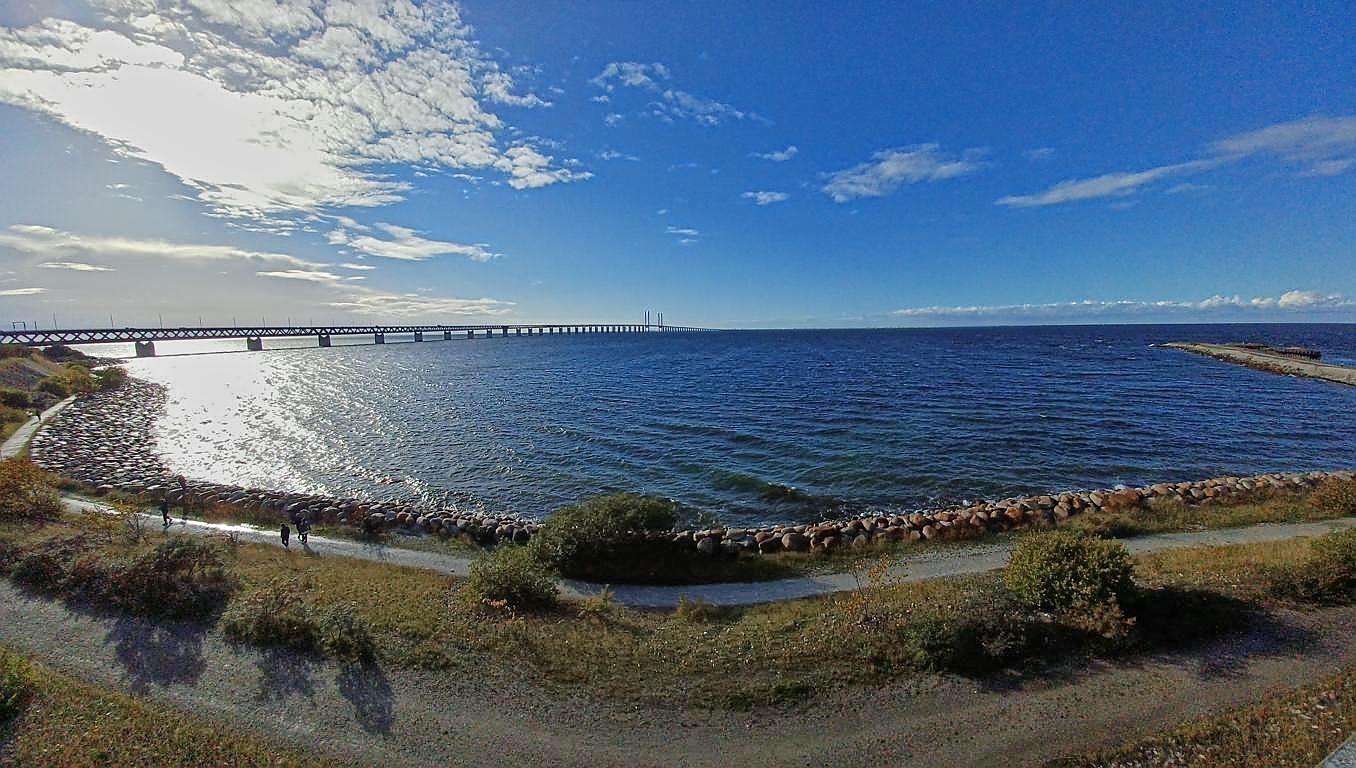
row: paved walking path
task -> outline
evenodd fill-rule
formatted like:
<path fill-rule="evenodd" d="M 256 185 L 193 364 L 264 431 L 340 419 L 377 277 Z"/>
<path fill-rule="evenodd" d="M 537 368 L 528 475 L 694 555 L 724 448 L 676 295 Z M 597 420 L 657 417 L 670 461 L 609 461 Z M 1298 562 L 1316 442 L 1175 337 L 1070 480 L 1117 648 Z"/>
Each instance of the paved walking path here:
<path fill-rule="evenodd" d="M 675 608 L 684 597 L 717 606 L 744 606 L 849 591 L 861 586 L 853 573 L 826 573 L 772 581 L 671 586 L 617 585 L 610 587 L 616 602 L 636 608 L 666 609 Z M 1316 537 L 1337 529 L 1356 527 L 1356 517 L 1318 522 L 1263 524 L 1241 528 L 1149 535 L 1122 540 L 1132 554 L 1190 547 L 1278 541 L 1299 537 Z M 899 561 L 891 570 L 890 576 L 907 582 L 983 573 L 1004 567 L 1014 543 L 1008 541 L 1000 543 L 946 545 L 922 548 L 917 552 L 901 551 Z M 307 551 L 319 556 L 346 557 L 434 571 L 459 576 L 468 574 L 473 557 L 311 535 Z M 225 524 L 179 519 L 169 528 L 170 533 L 205 536 L 233 533 L 244 541 L 281 547 L 279 531 L 243 524 Z M 600 592 L 604 585 L 561 579 L 560 584 L 564 597 L 576 600 Z M 63 500 L 71 511 L 108 508 L 98 502 L 69 496 Z M 149 524 L 161 525 L 160 515 L 144 513 Z M 300 543 L 294 536 L 293 547 L 300 548 Z"/>
<path fill-rule="evenodd" d="M 0 447 L 0 459 L 10 458 L 19 455 L 27 446 L 41 424 L 45 423 L 49 418 L 74 401 L 75 397 L 71 396 L 66 398 L 41 413 L 40 417 L 31 418 L 8 437 Z"/>

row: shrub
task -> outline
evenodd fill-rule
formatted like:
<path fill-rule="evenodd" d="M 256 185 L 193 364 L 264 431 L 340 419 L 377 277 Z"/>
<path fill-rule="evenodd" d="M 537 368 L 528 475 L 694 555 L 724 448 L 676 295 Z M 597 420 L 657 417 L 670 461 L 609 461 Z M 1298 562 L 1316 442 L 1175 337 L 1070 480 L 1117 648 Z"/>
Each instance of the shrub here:
<path fill-rule="evenodd" d="M 116 389 L 122 386 L 127 380 L 128 376 L 126 372 L 123 368 L 116 366 L 108 366 L 92 373 L 98 389 L 105 391 Z"/>
<path fill-rule="evenodd" d="M 963 591 L 954 603 L 927 606 L 906 621 L 901 630 L 901 640 L 911 651 L 918 665 L 927 669 L 970 675 L 983 675 L 997 670 L 1034 652 L 1042 644 L 1047 628 L 1030 614 L 1021 600 L 997 583 Z"/>
<path fill-rule="evenodd" d="M 75 394 L 83 394 L 93 392 L 98 388 L 97 382 L 87 369 L 76 365 L 66 364 L 62 370 L 44 379 L 37 387 L 41 391 L 63 397 Z"/>
<path fill-rule="evenodd" d="M 61 507 L 53 477 L 26 459 L 12 458 L 0 462 L 0 520 L 40 520 L 58 516 Z"/>
<path fill-rule="evenodd" d="M 7 723 L 18 715 L 22 710 L 32 692 L 33 683 L 29 666 L 22 658 L 8 651 L 0 650 L 0 725 Z"/>
<path fill-rule="evenodd" d="M 509 546 L 501 546 L 473 562 L 464 587 L 468 594 L 480 603 L 501 603 L 514 610 L 540 610 L 554 607 L 558 599 L 558 591 L 554 580 L 529 549 Z"/>
<path fill-rule="evenodd" d="M 175 617 L 201 617 L 211 614 L 223 605 L 235 587 L 233 578 L 223 565 L 219 551 L 213 543 L 175 536 L 164 541 L 151 550 L 139 556 L 113 578 L 111 599 L 134 613 Z"/>
<path fill-rule="evenodd" d="M 306 603 L 305 596 L 312 586 L 308 580 L 285 576 L 269 582 L 260 588 L 232 602 L 222 616 L 220 627 L 227 638 L 236 642 L 258 645 L 283 647 L 302 652 L 323 652 L 339 658 L 367 660 L 375 657 L 376 645 L 368 625 L 348 607 L 319 608 Z"/>
<path fill-rule="evenodd" d="M 1118 542 L 1100 540 L 1076 531 L 1057 530 L 1030 534 L 1019 541 L 1004 572 L 1004 582 L 1016 597 L 1033 609 L 1062 613 L 1075 608 L 1121 602 L 1133 592 L 1133 566 L 1126 548 Z"/>
<path fill-rule="evenodd" d="M 56 592 L 62 589 L 65 579 L 65 570 L 63 560 L 59 554 L 46 548 L 22 554 L 19 556 L 11 572 L 12 579 L 20 585 L 46 592 Z"/>
<path fill-rule="evenodd" d="M 685 594 L 680 596 L 679 602 L 674 611 L 675 617 L 690 623 L 705 623 L 713 619 L 717 611 L 708 603 L 699 599 L 691 599 Z"/>
<path fill-rule="evenodd" d="M 1333 517 L 1356 516 L 1356 479 L 1327 478 L 1311 493 L 1308 500 L 1310 505 L 1325 517 Z"/>
<path fill-rule="evenodd" d="M 1308 557 L 1299 564 L 1274 570 L 1270 575 L 1271 592 L 1279 596 L 1314 603 L 1345 603 L 1356 599 L 1356 528 L 1332 532 L 1312 542 Z"/>
<path fill-rule="evenodd" d="M 29 396 L 29 393 L 23 390 L 9 387 L 0 388 L 0 406 L 15 409 L 28 409 L 34 406 Z"/>
<path fill-rule="evenodd" d="M 671 530 L 675 522 L 677 505 L 669 501 L 630 494 L 614 494 L 592 498 L 579 504 L 563 507 L 548 518 L 528 546 L 542 562 L 567 577 L 609 582 L 645 580 L 648 575 L 660 575 L 675 558 L 690 555 L 669 540 L 651 540 L 644 537 L 645 532 Z"/>

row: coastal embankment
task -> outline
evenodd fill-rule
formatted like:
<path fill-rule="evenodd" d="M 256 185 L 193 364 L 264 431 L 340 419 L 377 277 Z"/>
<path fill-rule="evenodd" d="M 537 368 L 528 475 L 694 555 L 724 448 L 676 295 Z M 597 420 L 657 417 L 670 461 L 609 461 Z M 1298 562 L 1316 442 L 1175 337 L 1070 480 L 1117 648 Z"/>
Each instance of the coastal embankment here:
<path fill-rule="evenodd" d="M 1259 345 L 1190 343 L 1173 342 L 1162 346 L 1207 356 L 1219 360 L 1273 373 L 1311 378 L 1349 385 L 1356 386 L 1356 368 L 1320 362 L 1316 357 L 1305 354 L 1303 350 L 1278 349 Z"/>
<path fill-rule="evenodd" d="M 286 520 L 305 516 L 315 523 L 350 525 L 372 533 L 385 531 L 471 540 L 479 544 L 526 543 L 537 532 L 539 523 L 531 519 L 397 501 L 371 501 L 204 482 L 175 476 L 155 454 L 153 428 L 166 396 L 163 387 L 130 378 L 122 388 L 80 396 L 32 438 L 29 454 L 38 465 L 102 493 L 119 492 L 166 500 L 190 510 L 225 506 Z M 824 553 L 839 548 L 862 548 L 872 544 L 947 539 L 968 539 L 1021 527 L 1057 524 L 1075 515 L 1093 512 L 1126 512 L 1163 502 L 1192 506 L 1230 503 L 1278 492 L 1311 490 L 1330 477 L 1352 479 L 1356 473 L 1316 471 L 1208 479 L 1093 491 L 1078 491 L 981 501 L 963 506 L 808 523 L 741 527 L 708 527 L 636 534 L 668 539 L 710 556 L 796 552 Z"/>

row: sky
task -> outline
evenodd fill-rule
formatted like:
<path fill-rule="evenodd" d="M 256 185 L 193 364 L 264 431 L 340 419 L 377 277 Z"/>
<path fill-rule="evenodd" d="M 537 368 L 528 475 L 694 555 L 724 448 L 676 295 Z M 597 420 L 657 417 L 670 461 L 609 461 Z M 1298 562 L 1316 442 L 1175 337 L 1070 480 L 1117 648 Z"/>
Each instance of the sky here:
<path fill-rule="evenodd" d="M 1068 4 L 816 2 L 557 2 L 538 0 L 8 0 L 0 4 L 0 322 L 77 327 L 310 323 L 639 322 L 648 308 L 675 324 L 726 327 L 908 326 L 1123 322 L 1356 321 L 1356 19 L 1348 2 Z"/>

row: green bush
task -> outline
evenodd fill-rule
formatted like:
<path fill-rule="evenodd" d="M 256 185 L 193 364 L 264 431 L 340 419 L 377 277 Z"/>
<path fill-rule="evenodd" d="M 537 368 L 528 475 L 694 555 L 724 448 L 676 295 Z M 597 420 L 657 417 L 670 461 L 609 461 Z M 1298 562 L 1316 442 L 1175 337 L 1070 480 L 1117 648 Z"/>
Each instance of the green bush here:
<path fill-rule="evenodd" d="M 1273 594 L 1306 602 L 1330 604 L 1346 603 L 1356 599 L 1356 528 L 1332 532 L 1313 541 L 1308 558 L 1296 565 L 1274 570 L 1270 575 L 1270 587 Z"/>
<path fill-rule="evenodd" d="M 558 599 L 558 590 L 551 575 L 529 549 L 502 545 L 474 562 L 464 586 L 465 592 L 478 602 L 490 604 L 500 604 L 515 610 L 540 610 L 554 607 Z"/>
<path fill-rule="evenodd" d="M 11 458 L 0 462 L 0 520 L 41 520 L 57 516 L 61 509 L 54 478 L 25 458 Z"/>
<path fill-rule="evenodd" d="M 126 381 L 128 377 L 126 372 L 123 368 L 116 366 L 109 366 L 94 372 L 93 375 L 98 389 L 106 391 L 116 389 L 122 386 Z"/>
<path fill-rule="evenodd" d="M 925 606 L 903 624 L 900 638 L 919 666 L 926 669 L 969 675 L 988 674 L 1037 651 L 1048 634 L 1048 627 L 1036 620 L 1017 597 L 996 583 L 962 591 L 954 602 Z"/>
<path fill-rule="evenodd" d="M 1031 533 L 1019 541 L 1004 572 L 1004 582 L 1017 598 L 1033 609 L 1059 613 L 1082 607 L 1120 603 L 1133 592 L 1133 566 L 1128 551 L 1118 542 L 1100 540 L 1079 532 L 1064 530 Z"/>
<path fill-rule="evenodd" d="M 83 394 L 93 392 L 98 388 L 98 383 L 88 369 L 74 364 L 66 364 L 61 371 L 45 378 L 38 386 L 38 390 L 62 397 L 74 394 Z"/>
<path fill-rule="evenodd" d="M 31 694 L 33 685 L 30 668 L 22 658 L 8 651 L 0 649 L 0 725 L 7 723 L 19 715 Z"/>
<path fill-rule="evenodd" d="M 225 636 L 232 641 L 256 645 L 282 647 L 301 652 L 322 652 L 338 658 L 367 660 L 375 657 L 376 645 L 368 625 L 348 607 L 323 608 L 312 606 L 305 598 L 312 585 L 304 579 L 286 577 L 273 580 L 256 590 L 232 602 L 223 614 L 219 625 Z"/>
<path fill-rule="evenodd" d="M 208 616 L 219 609 L 235 588 L 234 578 L 223 565 L 219 550 L 213 543 L 182 537 L 175 537 L 164 541 L 151 550 L 139 556 L 113 576 L 110 586 L 110 599 L 133 613 L 184 618 Z"/>
<path fill-rule="evenodd" d="M 29 409 L 33 405 L 28 392 L 15 388 L 5 387 L 0 389 L 0 406 L 15 409 Z"/>
<path fill-rule="evenodd" d="M 1326 478 L 1310 495 L 1308 501 L 1311 506 L 1325 517 L 1335 517 L 1356 516 L 1356 479 Z"/>
<path fill-rule="evenodd" d="M 648 531 L 667 531 L 673 528 L 676 518 L 677 505 L 669 501 L 631 494 L 613 494 L 593 498 L 576 505 L 566 506 L 551 515 L 530 542 L 529 548 L 540 561 L 566 577 L 608 582 L 643 581 L 649 576 L 659 576 L 677 557 L 690 559 L 692 555 L 668 540 L 647 540 L 642 535 Z"/>

